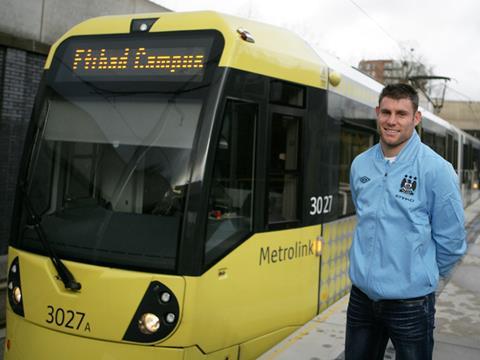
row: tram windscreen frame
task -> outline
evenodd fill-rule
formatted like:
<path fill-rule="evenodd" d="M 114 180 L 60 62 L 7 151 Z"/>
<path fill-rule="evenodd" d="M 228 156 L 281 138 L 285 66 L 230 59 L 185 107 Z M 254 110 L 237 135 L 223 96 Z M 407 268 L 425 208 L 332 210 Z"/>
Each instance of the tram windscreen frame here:
<path fill-rule="evenodd" d="M 187 81 L 160 79 L 154 80 L 132 75 L 113 81 L 102 75 L 92 80 L 74 73 L 63 57 L 69 47 L 74 48 L 86 39 L 79 37 L 70 39 L 61 44 L 48 73 L 36 107 L 38 113 L 33 115 L 32 128 L 26 141 L 27 147 L 25 161 L 20 179 L 44 229 L 45 235 L 61 258 L 120 268 L 170 273 L 175 273 L 181 229 L 192 165 L 190 159 L 194 146 L 204 103 L 210 95 L 210 87 L 224 45 L 222 36 L 216 31 L 197 31 L 178 34 L 151 34 L 153 38 L 181 39 L 192 35 L 194 39 L 207 38 L 211 45 L 202 81 L 189 76 Z M 17 232 L 12 239 L 12 246 L 44 255 L 45 251 L 28 219 L 28 213 L 17 204 L 22 209 Z"/>

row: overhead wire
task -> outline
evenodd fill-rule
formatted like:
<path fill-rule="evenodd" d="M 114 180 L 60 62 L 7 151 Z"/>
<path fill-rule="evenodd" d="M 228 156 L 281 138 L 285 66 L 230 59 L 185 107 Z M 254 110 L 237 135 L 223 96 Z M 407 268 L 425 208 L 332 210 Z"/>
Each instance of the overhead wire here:
<path fill-rule="evenodd" d="M 423 63 L 423 60 L 422 60 L 412 52 L 413 48 L 409 49 L 399 41 L 392 35 L 377 21 L 365 10 L 357 3 L 353 0 L 347 0 L 351 3 L 376 25 L 380 30 L 398 46 L 400 50 L 405 52 L 409 54 L 414 61 L 418 63 Z"/>
<path fill-rule="evenodd" d="M 359 5 L 354 1 L 352 0 L 347 0 L 350 2 L 358 9 L 376 25 L 379 29 L 393 41 L 394 41 L 397 46 L 402 50 L 405 50 L 405 47 L 388 32 L 384 27 L 371 16 Z"/>
<path fill-rule="evenodd" d="M 365 10 L 357 3 L 353 0 L 347 0 L 352 4 L 360 11 L 370 20 L 389 38 L 396 44 L 401 51 L 407 54 L 412 59 L 414 63 L 423 64 L 424 62 L 414 54 L 413 53 L 412 49 L 407 49 L 405 45 L 404 45 L 399 41 L 392 35 L 377 21 Z"/>

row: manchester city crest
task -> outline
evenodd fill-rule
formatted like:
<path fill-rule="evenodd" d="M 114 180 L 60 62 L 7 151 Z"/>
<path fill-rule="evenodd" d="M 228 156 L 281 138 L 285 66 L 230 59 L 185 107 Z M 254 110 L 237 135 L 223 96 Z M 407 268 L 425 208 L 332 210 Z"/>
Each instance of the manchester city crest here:
<path fill-rule="evenodd" d="M 416 177 L 409 175 L 405 175 L 400 185 L 400 192 L 405 194 L 412 195 L 413 195 L 417 185 L 417 177 Z"/>

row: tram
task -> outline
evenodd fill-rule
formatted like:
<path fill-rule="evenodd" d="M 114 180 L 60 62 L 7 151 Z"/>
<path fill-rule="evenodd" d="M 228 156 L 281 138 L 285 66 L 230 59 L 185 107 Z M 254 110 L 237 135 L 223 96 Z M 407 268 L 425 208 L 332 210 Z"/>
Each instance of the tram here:
<path fill-rule="evenodd" d="M 347 254 L 356 222 L 349 187 L 349 167 L 354 156 L 376 143 L 375 110 L 381 85 L 364 75 L 314 51 L 296 35 L 277 27 L 212 12 L 194 12 L 102 17 L 88 20 L 72 28 L 51 49 L 32 116 L 18 183 L 8 258 L 8 294 L 5 360 L 98 359 L 254 359 L 343 296 L 349 289 Z M 456 166 L 467 202 L 475 200 L 478 186 L 479 141 L 425 111 L 421 137 Z"/>

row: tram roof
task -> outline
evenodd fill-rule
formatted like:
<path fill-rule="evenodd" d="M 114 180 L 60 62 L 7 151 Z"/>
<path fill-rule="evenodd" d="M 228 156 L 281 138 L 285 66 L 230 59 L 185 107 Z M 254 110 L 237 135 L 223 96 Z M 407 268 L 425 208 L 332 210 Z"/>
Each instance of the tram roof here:
<path fill-rule="evenodd" d="M 87 20 L 75 26 L 60 38 L 53 46 L 46 63 L 45 68 L 49 68 L 52 60 L 52 55 L 61 42 L 68 38 L 73 36 L 103 34 L 125 34 L 130 32 L 131 20 L 136 19 L 159 18 L 152 27 L 150 32 L 197 30 L 218 30 L 223 36 L 225 40 L 225 47 L 219 65 L 223 67 L 229 67 L 278 78 L 319 88 L 327 89 L 328 68 L 326 64 L 310 46 L 302 39 L 290 31 L 271 25 L 210 11 L 201 11 L 199 12 L 170 12 L 97 17 Z M 248 31 L 254 39 L 254 43 L 243 41 L 237 29 L 243 29 Z"/>

